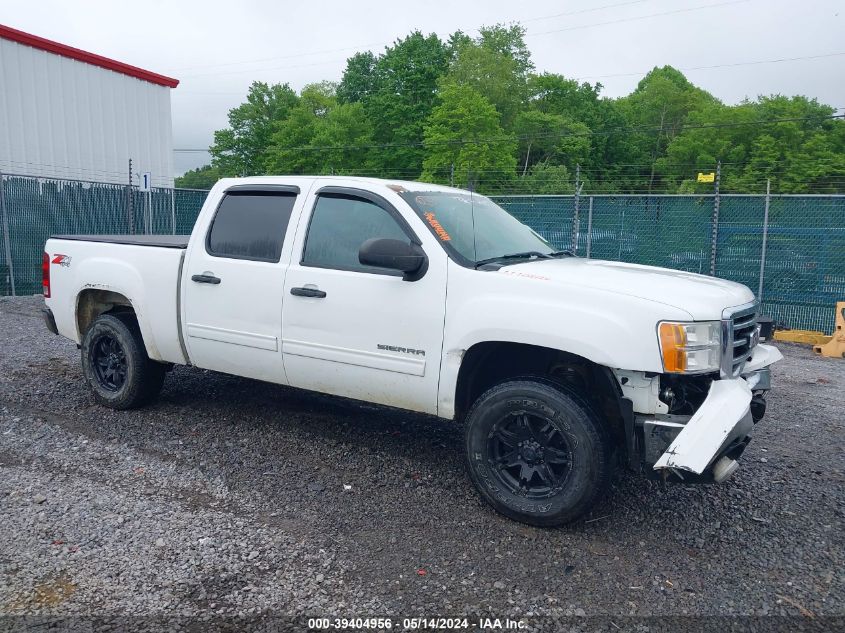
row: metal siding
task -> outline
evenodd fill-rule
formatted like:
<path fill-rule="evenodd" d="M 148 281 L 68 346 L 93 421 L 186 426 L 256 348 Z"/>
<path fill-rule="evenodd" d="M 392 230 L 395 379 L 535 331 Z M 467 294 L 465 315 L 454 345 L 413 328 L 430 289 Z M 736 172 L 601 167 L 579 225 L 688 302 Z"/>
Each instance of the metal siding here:
<path fill-rule="evenodd" d="M 132 158 L 135 173 L 152 171 L 154 187 L 173 187 L 172 135 L 169 88 L 0 38 L 0 173 L 66 178 L 124 184 L 127 179 L 128 158 Z"/>

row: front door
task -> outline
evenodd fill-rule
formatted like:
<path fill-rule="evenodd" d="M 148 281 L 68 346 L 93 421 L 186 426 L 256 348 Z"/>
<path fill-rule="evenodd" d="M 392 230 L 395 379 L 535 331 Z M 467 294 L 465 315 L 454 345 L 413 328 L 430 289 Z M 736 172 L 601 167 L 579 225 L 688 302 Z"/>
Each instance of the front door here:
<path fill-rule="evenodd" d="M 184 339 L 192 364 L 204 368 L 283 384 L 287 384 L 281 352 L 281 315 L 285 274 L 290 256 L 293 229 L 289 229 L 290 218 L 298 212 L 298 186 L 251 186 L 240 185 L 225 192 L 207 229 L 204 243 L 192 243 L 183 278 L 184 317 L 183 326 Z"/>
<path fill-rule="evenodd" d="M 283 352 L 290 385 L 413 410 L 436 413 L 438 379 L 442 346 L 446 290 L 446 254 L 441 248 L 425 248 L 429 260 L 426 274 L 417 281 L 403 281 L 401 273 L 359 264 L 358 253 L 362 243 L 371 238 L 389 238 L 420 242 L 406 221 L 391 203 L 366 191 L 325 186 L 306 202 L 285 282 L 285 308 L 283 312 Z"/>

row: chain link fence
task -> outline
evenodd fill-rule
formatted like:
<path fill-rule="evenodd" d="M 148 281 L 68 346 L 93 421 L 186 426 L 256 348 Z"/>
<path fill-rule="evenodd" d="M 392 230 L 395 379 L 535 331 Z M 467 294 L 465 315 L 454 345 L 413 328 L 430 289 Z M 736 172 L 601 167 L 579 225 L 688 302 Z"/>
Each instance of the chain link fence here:
<path fill-rule="evenodd" d="M 845 299 L 845 195 L 747 195 L 725 194 L 717 195 L 666 195 L 494 196 L 495 200 L 520 220 L 534 228 L 557 248 L 573 250 L 577 255 L 671 268 L 705 275 L 710 274 L 748 285 L 762 302 L 762 312 L 788 328 L 833 331 L 835 302 Z"/>
<path fill-rule="evenodd" d="M 833 329 L 835 301 L 845 299 L 845 196 L 839 195 L 601 195 L 493 196 L 496 201 L 551 242 L 559 250 L 571 249 L 581 256 L 665 267 L 731 279 L 749 286 L 762 301 L 764 313 L 788 327 L 829 332 Z M 150 193 L 119 185 L 8 175 L 0 175 L 0 294 L 33 294 L 41 291 L 40 268 L 44 242 L 50 235 L 80 233 L 126 233 L 189 234 L 208 192 L 202 190 L 154 189 Z"/>
<path fill-rule="evenodd" d="M 0 212 L 2 220 L 0 232 L 0 295 L 29 295 L 41 292 L 40 268 L 44 243 L 51 234 L 123 234 L 128 233 L 189 234 L 207 194 L 207 191 L 182 189 L 154 189 L 149 192 L 139 192 L 136 187 L 102 183 L 11 175 L 0 175 Z"/>

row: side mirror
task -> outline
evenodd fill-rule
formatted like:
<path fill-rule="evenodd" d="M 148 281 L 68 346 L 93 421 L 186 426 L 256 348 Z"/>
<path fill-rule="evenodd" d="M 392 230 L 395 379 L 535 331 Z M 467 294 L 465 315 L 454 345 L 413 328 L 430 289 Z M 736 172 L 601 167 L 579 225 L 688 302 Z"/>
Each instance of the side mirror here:
<path fill-rule="evenodd" d="M 415 281 L 423 277 L 427 269 L 428 261 L 424 251 L 419 245 L 398 240 L 385 238 L 372 238 L 363 243 L 359 251 L 359 262 L 364 265 L 400 271 L 404 273 L 403 280 L 410 281 Z"/>

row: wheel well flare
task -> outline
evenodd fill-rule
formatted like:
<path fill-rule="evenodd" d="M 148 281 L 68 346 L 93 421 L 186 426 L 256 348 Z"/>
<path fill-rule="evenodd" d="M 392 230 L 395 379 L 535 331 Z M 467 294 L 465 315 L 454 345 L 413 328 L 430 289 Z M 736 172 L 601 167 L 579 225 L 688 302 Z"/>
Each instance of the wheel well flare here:
<path fill-rule="evenodd" d="M 104 313 L 127 312 L 135 314 L 131 301 L 120 293 L 102 289 L 84 289 L 77 297 L 76 315 L 78 335 L 80 341 L 97 317 Z"/>
<path fill-rule="evenodd" d="M 620 441 L 624 440 L 624 418 L 621 405 L 622 392 L 609 369 L 583 357 L 555 349 L 521 343 L 503 342 L 483 342 L 472 346 L 464 355 L 458 374 L 456 389 L 455 410 L 456 419 L 462 420 L 475 400 L 494 385 L 513 378 L 533 376 L 554 382 L 565 389 L 575 392 L 590 403 L 608 424 L 615 440 Z"/>

